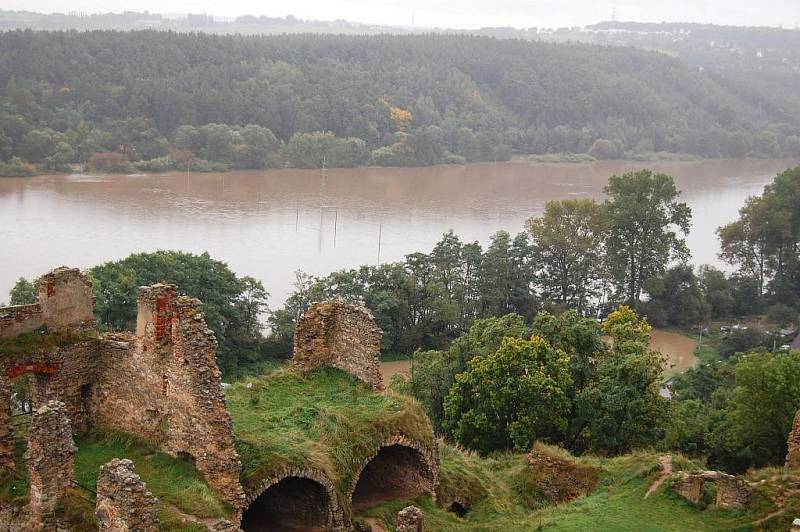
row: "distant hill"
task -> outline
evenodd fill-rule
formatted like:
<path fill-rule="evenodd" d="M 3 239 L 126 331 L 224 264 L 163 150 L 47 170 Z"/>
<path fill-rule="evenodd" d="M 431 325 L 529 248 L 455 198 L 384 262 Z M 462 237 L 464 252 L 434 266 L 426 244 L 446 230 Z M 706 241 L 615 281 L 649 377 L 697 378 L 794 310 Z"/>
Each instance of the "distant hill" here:
<path fill-rule="evenodd" d="M 206 158 L 246 167 L 263 164 L 319 165 L 332 139 L 319 136 L 292 140 L 297 134 L 326 131 L 352 140 L 338 164 L 413 164 L 506 159 L 513 153 L 589 152 L 600 158 L 659 151 L 721 157 L 800 155 L 800 98 L 797 73 L 779 60 L 779 68 L 755 70 L 748 61 L 726 69 L 700 68 L 681 58 L 625 47 L 535 42 L 460 35 L 354 36 L 306 34 L 271 36 L 227 36 L 145 30 L 132 32 L 48 32 L 14 31 L 0 33 L 0 155 L 44 163 L 52 159 L 58 145 L 71 160 L 86 161 L 94 152 L 124 149 L 128 159 L 161 157 L 174 147 L 189 147 Z M 232 129 L 178 130 L 182 126 L 213 124 L 232 126 L 254 125 L 269 129 L 283 149 L 270 141 L 271 157 L 235 157 L 250 144 L 268 142 Z"/>

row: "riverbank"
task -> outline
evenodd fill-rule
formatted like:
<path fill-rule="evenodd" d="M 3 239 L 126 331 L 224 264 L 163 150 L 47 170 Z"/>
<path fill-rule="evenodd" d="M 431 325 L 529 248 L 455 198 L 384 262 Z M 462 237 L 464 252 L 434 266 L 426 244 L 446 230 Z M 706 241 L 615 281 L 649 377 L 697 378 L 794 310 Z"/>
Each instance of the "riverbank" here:
<path fill-rule="evenodd" d="M 287 165 L 269 168 L 248 168 L 234 167 L 226 163 L 217 161 L 195 160 L 188 168 L 183 164 L 176 164 L 167 157 L 148 160 L 134 161 L 125 161 L 123 165 L 97 169 L 87 169 L 85 164 L 79 163 L 66 164 L 56 169 L 46 167 L 17 159 L 7 162 L 0 161 L 0 177 L 29 177 L 59 174 L 108 174 L 131 175 L 141 173 L 158 175 L 177 172 L 202 173 L 223 173 L 241 171 L 315 170 L 320 168 L 296 167 Z M 461 166 L 477 164 L 519 163 L 568 164 L 584 164 L 602 161 L 622 163 L 639 162 L 644 163 L 722 161 L 733 159 L 715 158 L 704 158 L 690 154 L 665 152 L 639 153 L 629 152 L 621 159 L 599 159 L 585 153 L 518 154 L 505 161 L 444 162 L 433 165 L 384 166 L 372 164 L 368 164 L 349 167 L 330 167 L 330 169 L 360 169 L 365 168 L 380 169 L 410 169 L 443 166 Z M 749 157 L 741 160 L 771 160 L 766 158 Z"/>
<path fill-rule="evenodd" d="M 290 169 L 196 174 L 176 171 L 164 174 L 51 175 L 0 179 L 0 226 L 7 229 L 2 238 L 6 255 L 16 257 L 0 270 L 0 300 L 8 300 L 8 292 L 19 277 L 33 278 L 51 269 L 53 255 L 76 267 L 87 268 L 141 251 L 171 250 L 204 253 L 227 263 L 234 272 L 261 280 L 269 293 L 272 309 L 281 307 L 296 280 L 294 272 L 299 269 L 311 275 L 327 275 L 333 271 L 401 260 L 409 253 L 429 250 L 451 229 L 464 241 L 488 245 L 490 235 L 499 230 L 520 233 L 529 217 L 541 215 L 548 201 L 572 198 L 603 200 L 608 177 L 642 169 L 643 162 L 605 161 L 577 164 L 557 164 L 519 161 L 410 168 L 372 168 L 330 169 L 323 183 L 319 170 Z M 682 198 L 697 216 L 687 240 L 695 264 L 709 264 L 725 268 L 718 258 L 717 227 L 735 220 L 748 195 L 759 194 L 778 172 L 799 164 L 799 160 L 718 160 L 651 163 L 650 169 L 674 176 Z M 31 242 L 47 242 L 47 246 L 31 246 Z"/>

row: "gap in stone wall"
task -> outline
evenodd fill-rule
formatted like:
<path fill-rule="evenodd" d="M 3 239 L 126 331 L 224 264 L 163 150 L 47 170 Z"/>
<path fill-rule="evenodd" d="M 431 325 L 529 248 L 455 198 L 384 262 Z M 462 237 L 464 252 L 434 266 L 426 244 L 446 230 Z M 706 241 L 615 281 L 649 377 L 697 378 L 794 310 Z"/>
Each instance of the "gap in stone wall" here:
<path fill-rule="evenodd" d="M 319 483 L 311 479 L 296 477 L 287 477 L 270 487 L 251 504 L 244 512 L 241 527 L 244 532 L 255 532 L 302 531 L 315 532 L 328 530 L 331 519 L 331 501 L 324 487 Z"/>
<path fill-rule="evenodd" d="M 401 445 L 396 444 L 379 449 L 377 454 L 367 465 L 363 470 L 359 478 L 352 496 L 352 510 L 356 512 L 382 503 L 387 501 L 400 499 L 407 500 L 415 498 L 422 493 L 431 489 L 432 482 L 431 475 L 420 453 L 414 449 Z"/>

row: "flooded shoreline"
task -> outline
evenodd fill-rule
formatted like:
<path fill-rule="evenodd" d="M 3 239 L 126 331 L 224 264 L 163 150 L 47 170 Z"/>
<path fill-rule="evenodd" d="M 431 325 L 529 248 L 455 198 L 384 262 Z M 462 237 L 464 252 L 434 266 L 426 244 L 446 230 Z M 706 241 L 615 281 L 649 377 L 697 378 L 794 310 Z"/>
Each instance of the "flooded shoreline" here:
<path fill-rule="evenodd" d="M 672 175 L 695 214 L 688 242 L 695 264 L 718 264 L 715 228 L 733 219 L 747 196 L 758 193 L 778 172 L 800 163 L 795 160 L 713 160 L 690 162 L 601 161 L 590 163 L 541 163 L 514 160 L 510 162 L 409 168 L 368 168 L 316 170 L 233 171 L 219 174 L 59 175 L 0 179 L 0 238 L 4 257 L 14 257 L 0 268 L 0 301 L 7 300 L 8 291 L 19 276 L 33 278 L 62 263 L 84 268 L 139 252 L 172 249 L 198 253 L 208 251 L 213 257 L 226 262 L 239 275 L 250 275 L 262 281 L 272 296 L 271 305 L 279 308 L 291 289 L 296 269 L 320 276 L 339 269 L 399 260 L 410 252 L 428 252 L 445 231 L 452 229 L 465 241 L 478 241 L 485 245 L 495 231 L 520 232 L 527 218 L 540 214 L 549 200 L 584 197 L 601 199 L 608 176 L 647 167 Z"/>

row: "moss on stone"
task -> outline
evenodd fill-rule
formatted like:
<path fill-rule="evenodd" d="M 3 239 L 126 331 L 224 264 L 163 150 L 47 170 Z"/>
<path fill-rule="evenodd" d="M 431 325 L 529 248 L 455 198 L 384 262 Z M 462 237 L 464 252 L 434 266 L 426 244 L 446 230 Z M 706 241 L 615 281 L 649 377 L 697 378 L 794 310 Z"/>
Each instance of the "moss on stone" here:
<path fill-rule="evenodd" d="M 81 330 L 71 329 L 56 331 L 51 331 L 42 327 L 34 331 L 11 338 L 0 340 L 0 364 L 7 361 L 30 361 L 35 359 L 38 355 L 42 355 L 55 350 L 86 342 L 98 340 L 98 333 L 93 330 Z"/>
<path fill-rule="evenodd" d="M 346 373 L 332 368 L 321 368 L 305 376 L 297 370 L 285 369 L 251 381 L 251 388 L 243 381 L 226 390 L 242 466 L 242 482 L 246 491 L 256 488 L 264 480 L 287 466 L 304 466 L 319 471 L 331 481 L 344 500 L 361 464 L 381 445 L 393 435 L 400 434 L 429 448 L 434 446 L 432 427 L 422 407 L 410 397 L 372 391 L 369 386 Z"/>

